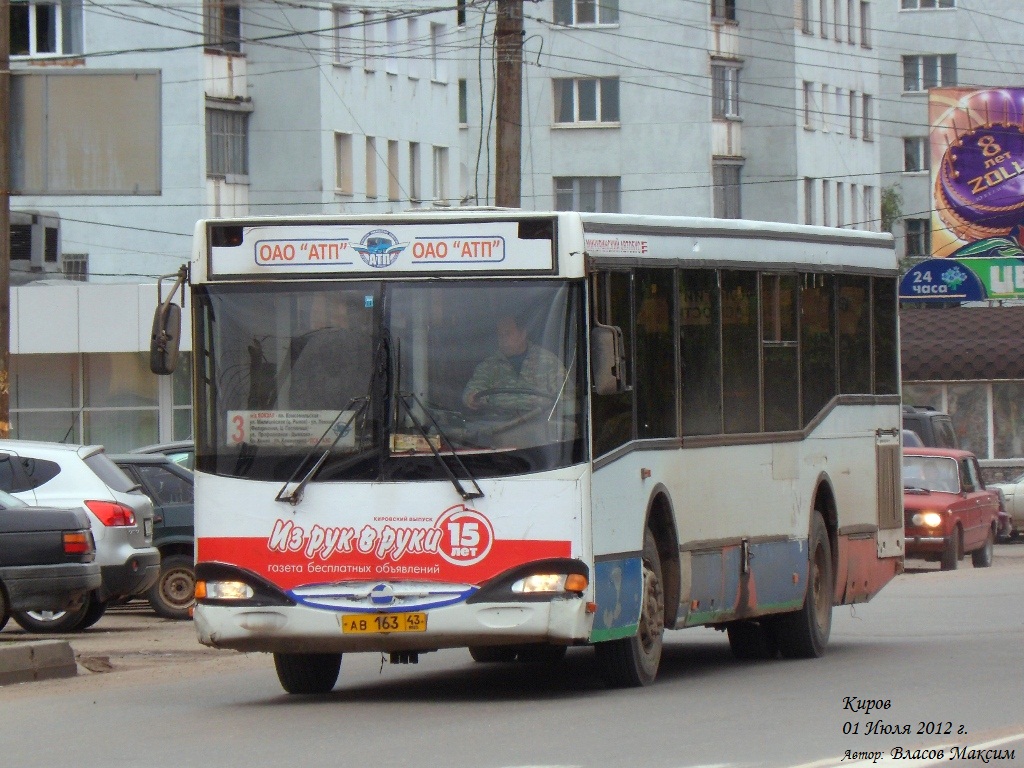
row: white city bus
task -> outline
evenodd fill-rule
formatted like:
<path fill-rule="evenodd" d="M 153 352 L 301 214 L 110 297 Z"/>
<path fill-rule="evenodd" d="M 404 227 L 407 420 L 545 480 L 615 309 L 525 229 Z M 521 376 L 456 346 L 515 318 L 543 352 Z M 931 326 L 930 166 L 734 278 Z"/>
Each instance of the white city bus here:
<path fill-rule="evenodd" d="M 896 259 L 889 235 L 758 222 L 562 212 L 469 209 L 396 215 L 207 220 L 198 223 L 192 263 L 180 276 L 190 284 L 195 385 L 197 596 L 194 618 L 200 641 L 213 647 L 272 652 L 281 685 L 290 693 L 324 692 L 336 685 L 343 652 L 379 652 L 402 664 L 438 648 L 467 647 L 475 660 L 557 662 L 570 645 L 594 645 L 599 670 L 611 686 L 645 685 L 656 678 L 665 629 L 710 625 L 726 630 L 733 653 L 742 658 L 817 657 L 826 649 L 833 605 L 866 601 L 903 568 Z M 178 307 L 167 298 L 156 313 L 152 362 L 157 373 L 174 368 Z M 499 349 L 499 327 L 510 317 L 530 351 Z M 487 366 L 511 366 L 533 383 L 476 380 Z"/>

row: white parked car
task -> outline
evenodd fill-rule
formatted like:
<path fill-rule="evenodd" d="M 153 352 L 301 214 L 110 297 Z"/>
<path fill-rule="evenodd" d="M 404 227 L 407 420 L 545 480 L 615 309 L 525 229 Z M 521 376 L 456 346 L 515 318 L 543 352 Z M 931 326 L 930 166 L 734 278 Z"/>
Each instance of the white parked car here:
<path fill-rule="evenodd" d="M 1010 518 L 1010 536 L 1015 539 L 1024 529 L 1024 474 L 1004 483 L 992 483 L 987 485 L 988 488 L 999 491 L 1002 496 L 1005 511 Z"/>
<path fill-rule="evenodd" d="M 0 440 L 0 488 L 32 505 L 51 507 L 81 507 L 88 513 L 96 547 L 96 562 L 100 565 L 102 584 L 81 601 L 62 612 L 14 612 L 13 617 L 23 628 L 35 632 L 65 632 L 85 629 L 100 619 L 110 601 L 142 595 L 157 581 L 160 571 L 160 553 L 152 544 L 154 511 L 151 501 L 107 456 L 102 445 L 85 446 L 16 440 Z"/>

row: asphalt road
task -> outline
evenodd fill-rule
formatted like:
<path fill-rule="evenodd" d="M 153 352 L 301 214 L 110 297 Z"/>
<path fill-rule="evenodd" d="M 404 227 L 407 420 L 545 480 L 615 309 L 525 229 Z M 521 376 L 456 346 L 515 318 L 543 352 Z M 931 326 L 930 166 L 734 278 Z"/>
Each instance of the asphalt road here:
<path fill-rule="evenodd" d="M 1024 690 L 1021 685 L 1021 648 L 1024 637 L 1024 543 L 997 546 L 994 567 L 973 570 L 968 557 L 956 572 L 940 572 L 932 565 L 908 560 L 908 570 L 869 604 L 836 609 L 829 653 L 815 661 L 738 662 L 731 657 L 725 635 L 705 628 L 670 633 L 657 684 L 642 690 L 606 690 L 597 678 L 589 649 L 574 649 L 559 667 L 475 664 L 464 650 L 422 655 L 420 665 L 391 665 L 370 654 L 346 656 L 336 690 L 323 697 L 289 697 L 280 690 L 270 656 L 209 650 L 196 644 L 190 623 L 161 621 L 139 605 L 116 609 L 85 634 L 69 636 L 81 666 L 78 678 L 0 687 L 0 763 L 4 768 L 122 766 L 434 766 L 465 768 L 650 766 L 660 768 L 723 766 L 800 766 L 804 768 L 877 764 L 859 753 L 881 752 L 877 765 L 1024 765 Z M 953 749 L 1014 750 L 1014 760 L 962 759 Z M 29 639 L 17 627 L 0 632 L 0 643 Z M 867 712 L 866 700 L 884 702 Z"/>

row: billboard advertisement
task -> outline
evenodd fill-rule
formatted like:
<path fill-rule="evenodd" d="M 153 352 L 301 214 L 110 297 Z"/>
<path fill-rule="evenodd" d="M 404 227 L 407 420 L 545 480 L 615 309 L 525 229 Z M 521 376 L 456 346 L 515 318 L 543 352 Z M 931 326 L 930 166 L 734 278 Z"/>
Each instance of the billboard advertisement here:
<path fill-rule="evenodd" d="M 1024 298 L 1024 112 L 1024 88 L 934 88 L 929 91 L 930 160 L 933 207 L 931 226 L 931 260 L 916 265 L 903 279 L 900 297 L 929 300 L 972 300 Z"/>

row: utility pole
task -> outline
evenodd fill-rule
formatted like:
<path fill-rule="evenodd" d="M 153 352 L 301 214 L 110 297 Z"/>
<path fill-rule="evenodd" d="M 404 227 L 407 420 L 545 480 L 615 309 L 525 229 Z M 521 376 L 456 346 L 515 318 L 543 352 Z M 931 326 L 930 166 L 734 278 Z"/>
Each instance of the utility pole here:
<path fill-rule="evenodd" d="M 496 162 L 495 204 L 504 207 L 521 207 L 521 135 L 522 117 L 523 23 L 523 0 L 498 0 L 495 31 L 496 65 Z"/>
<path fill-rule="evenodd" d="M 10 85 L 11 81 L 10 64 L 10 0 L 0 0 L 0 438 L 6 438 L 10 436 L 10 316 L 10 200 L 11 176 L 9 163 L 10 155 Z"/>

